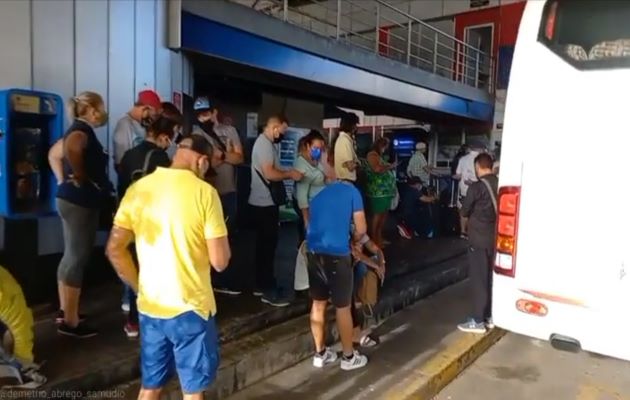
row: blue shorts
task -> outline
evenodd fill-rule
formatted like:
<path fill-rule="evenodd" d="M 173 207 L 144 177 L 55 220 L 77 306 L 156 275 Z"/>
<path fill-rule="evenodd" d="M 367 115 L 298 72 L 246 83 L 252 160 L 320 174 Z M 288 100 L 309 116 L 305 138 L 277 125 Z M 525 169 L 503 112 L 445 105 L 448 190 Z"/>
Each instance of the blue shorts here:
<path fill-rule="evenodd" d="M 219 347 L 217 330 L 214 318 L 204 319 L 197 314 L 191 311 L 170 319 L 159 319 L 140 314 L 139 321 L 141 352 L 141 363 L 142 385 L 145 389 L 157 389 L 163 387 L 176 371 L 183 391 L 187 394 L 201 393 L 216 379 L 216 373 L 219 363 Z"/>

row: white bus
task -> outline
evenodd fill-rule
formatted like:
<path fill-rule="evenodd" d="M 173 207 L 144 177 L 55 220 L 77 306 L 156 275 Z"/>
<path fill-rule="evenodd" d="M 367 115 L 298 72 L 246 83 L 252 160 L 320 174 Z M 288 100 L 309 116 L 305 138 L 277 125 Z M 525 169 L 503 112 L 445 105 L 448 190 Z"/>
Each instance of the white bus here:
<path fill-rule="evenodd" d="M 495 324 L 510 331 L 545 340 L 560 348 L 581 349 L 630 361 L 630 0 L 534 0 L 528 2 L 521 23 L 514 55 L 505 113 L 500 175 L 499 212 L 493 292 L 493 316 Z"/>

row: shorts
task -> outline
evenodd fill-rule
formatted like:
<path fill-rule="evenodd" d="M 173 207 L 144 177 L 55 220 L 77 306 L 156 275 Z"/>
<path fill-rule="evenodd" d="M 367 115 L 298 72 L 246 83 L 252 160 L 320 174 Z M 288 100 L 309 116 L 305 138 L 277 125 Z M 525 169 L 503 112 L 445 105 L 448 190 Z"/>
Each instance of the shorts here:
<path fill-rule="evenodd" d="M 312 299 L 318 301 L 325 301 L 329 299 L 336 308 L 342 308 L 350 306 L 352 301 L 353 287 L 353 270 L 351 256 L 335 256 L 308 252 L 307 258 L 310 292 Z"/>
<path fill-rule="evenodd" d="M 393 196 L 388 196 L 386 197 L 369 197 L 370 210 L 372 214 L 381 214 L 389 211 L 391 207 L 393 199 Z"/>
<path fill-rule="evenodd" d="M 215 380 L 219 362 L 219 347 L 217 330 L 214 318 L 204 319 L 195 312 L 190 311 L 169 319 L 153 318 L 143 314 L 139 314 L 139 323 L 141 351 L 141 378 L 143 389 L 161 389 L 176 372 L 179 378 L 180 384 L 184 393 L 189 394 L 199 393 L 205 390 Z"/>

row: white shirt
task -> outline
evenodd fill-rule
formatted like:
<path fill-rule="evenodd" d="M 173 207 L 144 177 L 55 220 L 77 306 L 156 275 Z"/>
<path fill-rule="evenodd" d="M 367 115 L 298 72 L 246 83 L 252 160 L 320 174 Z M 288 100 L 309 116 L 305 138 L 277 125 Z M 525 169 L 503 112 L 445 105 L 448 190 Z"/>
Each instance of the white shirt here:
<path fill-rule="evenodd" d="M 475 158 L 479 155 L 479 152 L 471 151 L 460 159 L 457 167 L 456 174 L 460 176 L 459 187 L 461 196 L 466 196 L 469 185 L 464 182 L 469 181 L 475 182 L 478 180 L 476 175 L 474 162 Z"/>

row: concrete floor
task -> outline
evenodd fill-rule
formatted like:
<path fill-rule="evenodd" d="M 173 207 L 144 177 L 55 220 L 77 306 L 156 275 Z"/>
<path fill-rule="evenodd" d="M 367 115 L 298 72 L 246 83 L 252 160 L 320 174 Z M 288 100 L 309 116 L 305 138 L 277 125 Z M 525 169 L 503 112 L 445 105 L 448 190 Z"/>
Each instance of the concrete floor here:
<path fill-rule="evenodd" d="M 340 370 L 339 361 L 320 370 L 313 367 L 310 359 L 246 389 L 229 398 L 231 400 L 342 400 L 368 400 L 388 398 L 390 391 L 401 378 L 413 374 L 415 370 L 436 354 L 449 346 L 455 337 L 453 333 L 455 325 L 465 317 L 468 311 L 468 287 L 466 283 L 461 283 L 452 286 L 396 314 L 385 322 L 376 330 L 381 337 L 382 343 L 375 348 L 365 351 L 371 362 L 363 369 L 348 372 Z"/>
<path fill-rule="evenodd" d="M 587 353 L 568 353 L 558 351 L 550 347 L 548 343 L 513 334 L 508 334 L 438 395 L 435 400 L 565 400 L 630 400 L 630 363 Z"/>

